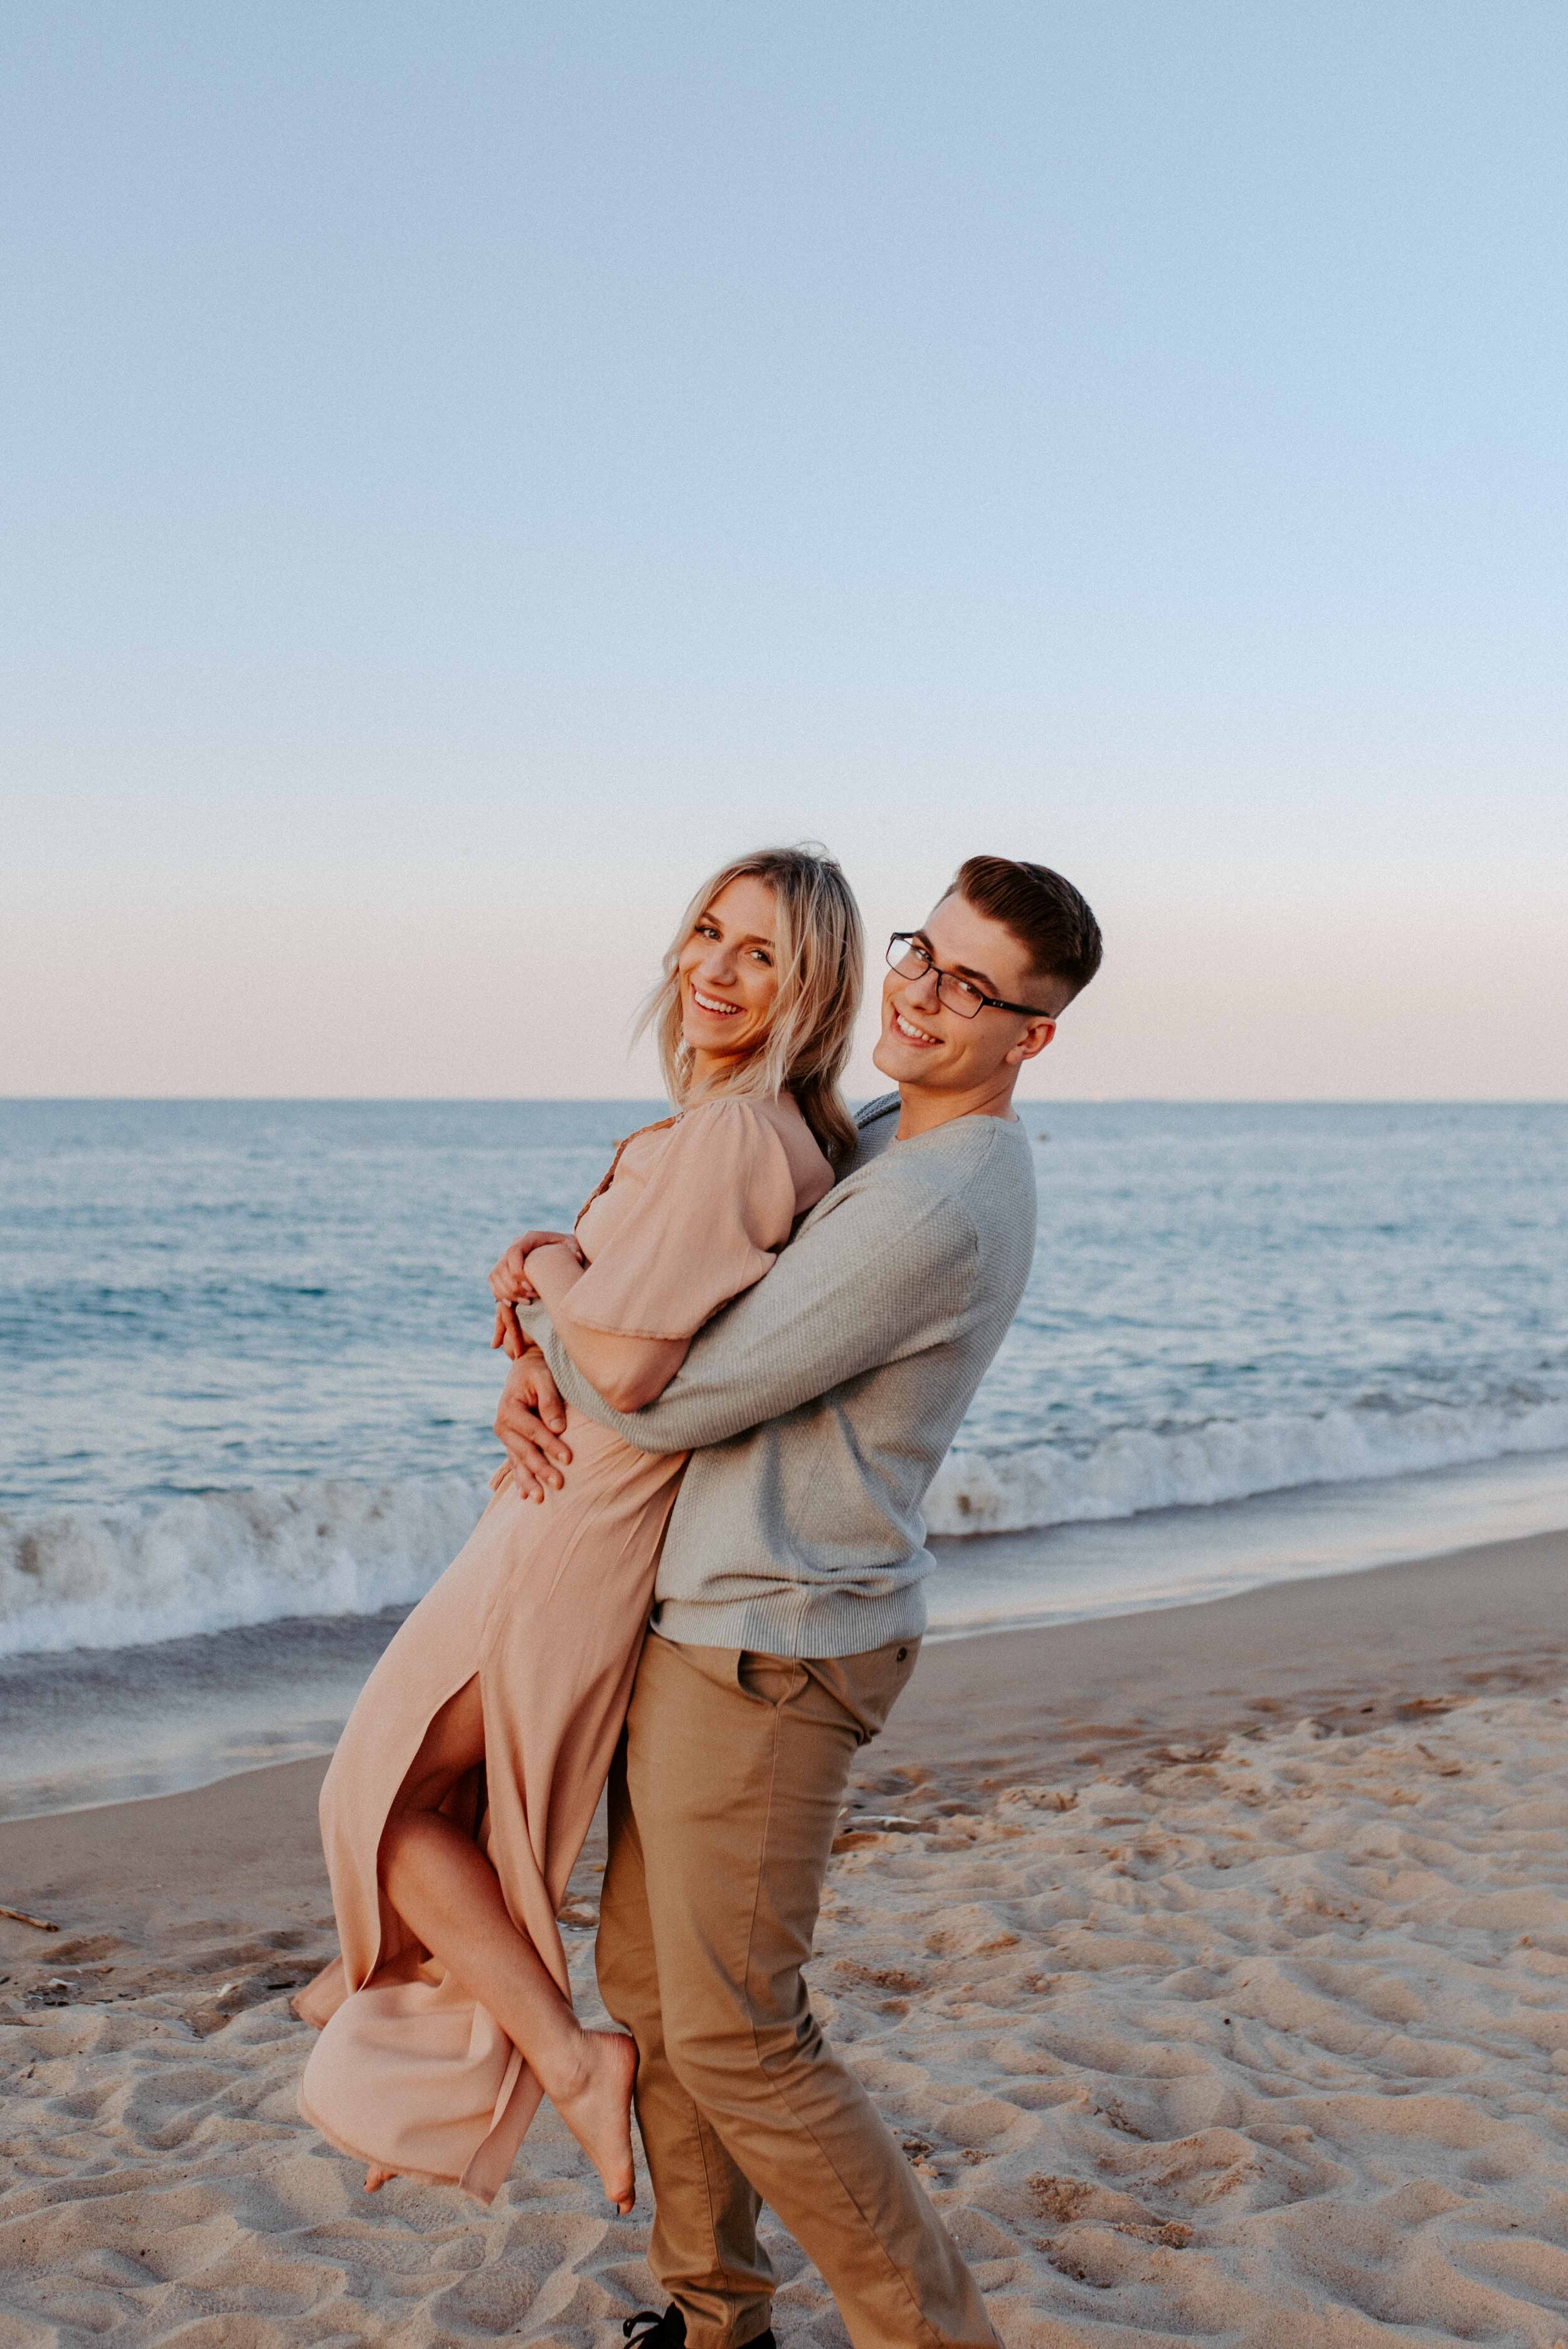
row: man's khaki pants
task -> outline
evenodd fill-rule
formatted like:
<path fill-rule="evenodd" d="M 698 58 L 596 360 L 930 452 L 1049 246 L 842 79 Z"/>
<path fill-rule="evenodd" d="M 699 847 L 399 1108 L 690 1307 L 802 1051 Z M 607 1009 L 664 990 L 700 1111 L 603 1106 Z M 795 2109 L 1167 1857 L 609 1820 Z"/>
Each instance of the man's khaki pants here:
<path fill-rule="evenodd" d="M 993 2349 L 996 2339 L 972 2277 L 865 2091 L 822 2040 L 802 1979 L 852 1753 L 879 1731 L 915 1663 L 915 1640 L 849 1659 L 807 1661 L 674 1643 L 649 1637 L 610 1785 L 610 1842 L 598 1944 L 599 1982 L 609 2013 L 635 2034 L 640 2056 L 635 2102 L 656 2199 L 649 2264 L 683 2313 L 693 2349 L 738 2349 L 769 2327 L 773 2273 L 755 2231 L 764 2199 L 812 2259 L 836 2300 L 856 2349 Z"/>

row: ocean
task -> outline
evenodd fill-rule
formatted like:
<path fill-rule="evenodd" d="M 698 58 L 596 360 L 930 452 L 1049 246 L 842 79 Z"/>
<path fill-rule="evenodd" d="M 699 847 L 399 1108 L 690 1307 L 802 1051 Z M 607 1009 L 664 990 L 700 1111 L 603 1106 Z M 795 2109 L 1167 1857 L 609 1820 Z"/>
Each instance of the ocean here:
<path fill-rule="evenodd" d="M 0 1651 L 3 1696 L 86 1670 L 101 1689 L 146 1678 L 152 1659 L 113 1671 L 105 1650 L 211 1655 L 204 1641 L 267 1626 L 337 1623 L 334 1651 L 359 1653 L 349 1626 L 410 1605 L 460 1545 L 485 1497 L 501 1359 L 490 1351 L 489 1264 L 520 1228 L 569 1223 L 624 1133 L 662 1112 L 656 1102 L 12 1102 L 0 1103 Z M 937 1631 L 1157 1604 L 1568 1523 L 1568 1106 L 1071 1104 L 1026 1105 L 1041 1197 L 1039 1251 L 1023 1307 L 929 1497 Z"/>

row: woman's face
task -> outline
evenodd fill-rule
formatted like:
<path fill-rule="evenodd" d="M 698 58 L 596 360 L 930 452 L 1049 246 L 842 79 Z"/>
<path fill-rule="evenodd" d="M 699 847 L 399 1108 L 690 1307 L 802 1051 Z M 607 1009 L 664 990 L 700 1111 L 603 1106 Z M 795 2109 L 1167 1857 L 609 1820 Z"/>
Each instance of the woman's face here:
<path fill-rule="evenodd" d="M 733 879 L 701 913 L 678 957 L 683 1034 L 694 1055 L 694 1072 L 699 1077 L 755 1048 L 768 1030 L 778 991 L 776 899 L 772 886 L 752 874 Z"/>

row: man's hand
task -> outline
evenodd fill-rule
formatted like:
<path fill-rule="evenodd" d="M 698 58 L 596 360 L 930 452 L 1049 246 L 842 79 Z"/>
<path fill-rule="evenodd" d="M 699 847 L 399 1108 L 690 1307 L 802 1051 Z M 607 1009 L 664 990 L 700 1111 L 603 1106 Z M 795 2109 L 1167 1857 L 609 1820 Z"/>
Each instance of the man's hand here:
<path fill-rule="evenodd" d="M 494 1432 L 508 1454 L 508 1460 L 491 1479 L 492 1489 L 498 1490 L 511 1475 L 523 1499 L 542 1502 L 547 1488 L 560 1489 L 573 1453 L 562 1439 L 566 1423 L 565 1407 L 542 1352 L 530 1343 L 509 1372 L 494 1422 Z"/>
<path fill-rule="evenodd" d="M 535 1228 L 524 1234 L 500 1257 L 488 1278 L 498 1306 L 491 1341 L 492 1350 L 501 1347 L 514 1362 L 521 1359 L 530 1343 L 512 1309 L 517 1301 L 537 1302 L 537 1292 L 526 1276 L 526 1259 L 534 1248 L 558 1245 L 568 1248 L 581 1264 L 587 1262 L 573 1234 Z"/>

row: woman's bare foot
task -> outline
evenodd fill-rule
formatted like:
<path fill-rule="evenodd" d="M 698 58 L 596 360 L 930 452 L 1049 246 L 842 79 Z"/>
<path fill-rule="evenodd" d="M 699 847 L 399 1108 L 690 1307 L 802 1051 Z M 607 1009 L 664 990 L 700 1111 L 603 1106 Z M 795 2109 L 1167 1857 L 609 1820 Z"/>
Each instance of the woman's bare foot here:
<path fill-rule="evenodd" d="M 577 2075 L 571 2085 L 550 2090 L 553 2105 L 597 2170 L 607 2197 L 623 2217 L 634 2208 L 635 2193 L 630 2122 L 632 2094 L 638 2063 L 635 2041 L 620 2031 L 583 2030 Z"/>
<path fill-rule="evenodd" d="M 399 2174 L 396 2170 L 377 2165 L 372 2165 L 367 2168 L 364 2189 L 367 2194 L 377 2192 L 393 2178 Z"/>

